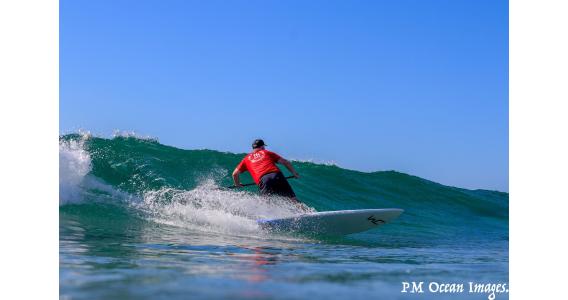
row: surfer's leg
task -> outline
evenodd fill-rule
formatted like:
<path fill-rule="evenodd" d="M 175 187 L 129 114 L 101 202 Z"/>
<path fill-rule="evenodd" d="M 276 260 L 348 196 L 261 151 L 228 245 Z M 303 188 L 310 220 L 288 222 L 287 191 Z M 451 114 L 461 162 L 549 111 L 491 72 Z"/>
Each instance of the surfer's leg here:
<path fill-rule="evenodd" d="M 276 181 L 274 187 L 278 195 L 290 198 L 296 202 L 299 202 L 297 198 L 296 199 L 296 194 L 286 179 L 282 173 L 279 173 L 275 181 Z"/>
<path fill-rule="evenodd" d="M 275 194 L 284 197 L 288 198 L 290 202 L 305 212 L 309 212 L 310 210 L 308 206 L 307 206 L 298 199 L 290 184 L 288 182 L 282 173 L 281 173 L 276 177 L 274 186 Z"/>
<path fill-rule="evenodd" d="M 292 188 L 282 173 L 271 173 L 263 176 L 259 183 L 259 192 L 264 195 L 274 195 L 283 197 L 287 198 L 295 205 L 303 211 L 307 212 L 311 210 L 303 203 L 297 198 Z"/>

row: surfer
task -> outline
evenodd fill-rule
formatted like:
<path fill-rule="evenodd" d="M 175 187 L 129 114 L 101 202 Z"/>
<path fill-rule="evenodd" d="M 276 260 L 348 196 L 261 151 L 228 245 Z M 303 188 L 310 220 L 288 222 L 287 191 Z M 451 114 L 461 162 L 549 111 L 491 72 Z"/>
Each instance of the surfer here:
<path fill-rule="evenodd" d="M 239 176 L 239 174 L 244 172 L 249 171 L 255 183 L 258 185 L 260 193 L 264 195 L 276 195 L 289 198 L 298 204 L 299 202 L 293 190 L 285 177 L 275 163 L 283 164 L 292 174 L 296 178 L 300 177 L 289 161 L 275 153 L 265 149 L 266 145 L 262 139 L 257 139 L 252 144 L 253 151 L 244 157 L 243 159 L 235 169 L 232 174 L 235 186 L 241 186 Z"/>

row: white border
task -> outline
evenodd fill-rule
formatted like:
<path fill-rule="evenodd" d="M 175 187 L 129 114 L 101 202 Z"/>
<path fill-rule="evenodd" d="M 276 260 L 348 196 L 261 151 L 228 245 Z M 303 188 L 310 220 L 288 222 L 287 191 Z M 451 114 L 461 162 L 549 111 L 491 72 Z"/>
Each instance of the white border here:
<path fill-rule="evenodd" d="M 2 240 L 1 257 L 2 286 L 0 293 L 1 299 L 58 299 L 58 97 L 59 75 L 58 39 L 59 11 L 58 2 L 51 0 L 19 1 L 0 1 L 0 122 L 2 144 L 0 155 L 2 198 L 0 222 Z"/>
<path fill-rule="evenodd" d="M 510 4 L 510 180 L 510 295 L 517 299 L 557 299 L 565 297 L 565 278 L 568 230 L 566 211 L 568 178 L 567 147 L 568 133 L 566 104 L 568 83 L 568 59 L 566 9 L 566 1 L 546 1 L 513 0 Z"/>

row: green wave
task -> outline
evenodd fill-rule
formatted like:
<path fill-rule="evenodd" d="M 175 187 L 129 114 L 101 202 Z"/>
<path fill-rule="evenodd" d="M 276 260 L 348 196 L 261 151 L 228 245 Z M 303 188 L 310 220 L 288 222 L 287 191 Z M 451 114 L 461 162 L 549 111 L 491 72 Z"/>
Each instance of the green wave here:
<path fill-rule="evenodd" d="M 301 175 L 299 180 L 289 180 L 296 193 L 303 202 L 319 211 L 372 208 L 403 208 L 405 212 L 400 219 L 398 227 L 386 230 L 406 235 L 418 232 L 425 234 L 437 235 L 446 234 L 456 237 L 463 235 L 476 235 L 481 237 L 485 234 L 497 234 L 505 239 L 508 239 L 508 193 L 483 190 L 471 190 L 446 186 L 414 176 L 394 171 L 384 171 L 368 173 L 345 169 L 332 165 L 293 161 L 295 167 Z M 90 175 L 95 177 L 119 191 L 133 195 L 141 195 L 146 192 L 169 188 L 180 190 L 192 190 L 207 180 L 213 180 L 220 187 L 232 185 L 230 174 L 244 155 L 210 150 L 185 150 L 161 144 L 155 140 L 126 137 L 116 137 L 111 139 L 95 137 L 86 138 L 78 134 L 70 134 L 60 137 L 60 142 L 81 141 L 83 149 L 90 155 L 91 165 Z M 252 193 L 256 192 L 255 186 L 244 189 Z M 252 181 L 249 175 L 245 175 L 243 182 Z"/>

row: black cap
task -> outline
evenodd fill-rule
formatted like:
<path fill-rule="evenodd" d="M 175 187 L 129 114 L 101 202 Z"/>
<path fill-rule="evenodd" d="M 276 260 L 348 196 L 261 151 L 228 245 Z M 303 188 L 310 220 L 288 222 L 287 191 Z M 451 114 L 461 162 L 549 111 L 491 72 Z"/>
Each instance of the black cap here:
<path fill-rule="evenodd" d="M 254 149 L 258 148 L 262 146 L 266 146 L 266 145 L 262 139 L 256 139 L 252 144 L 252 148 Z"/>

